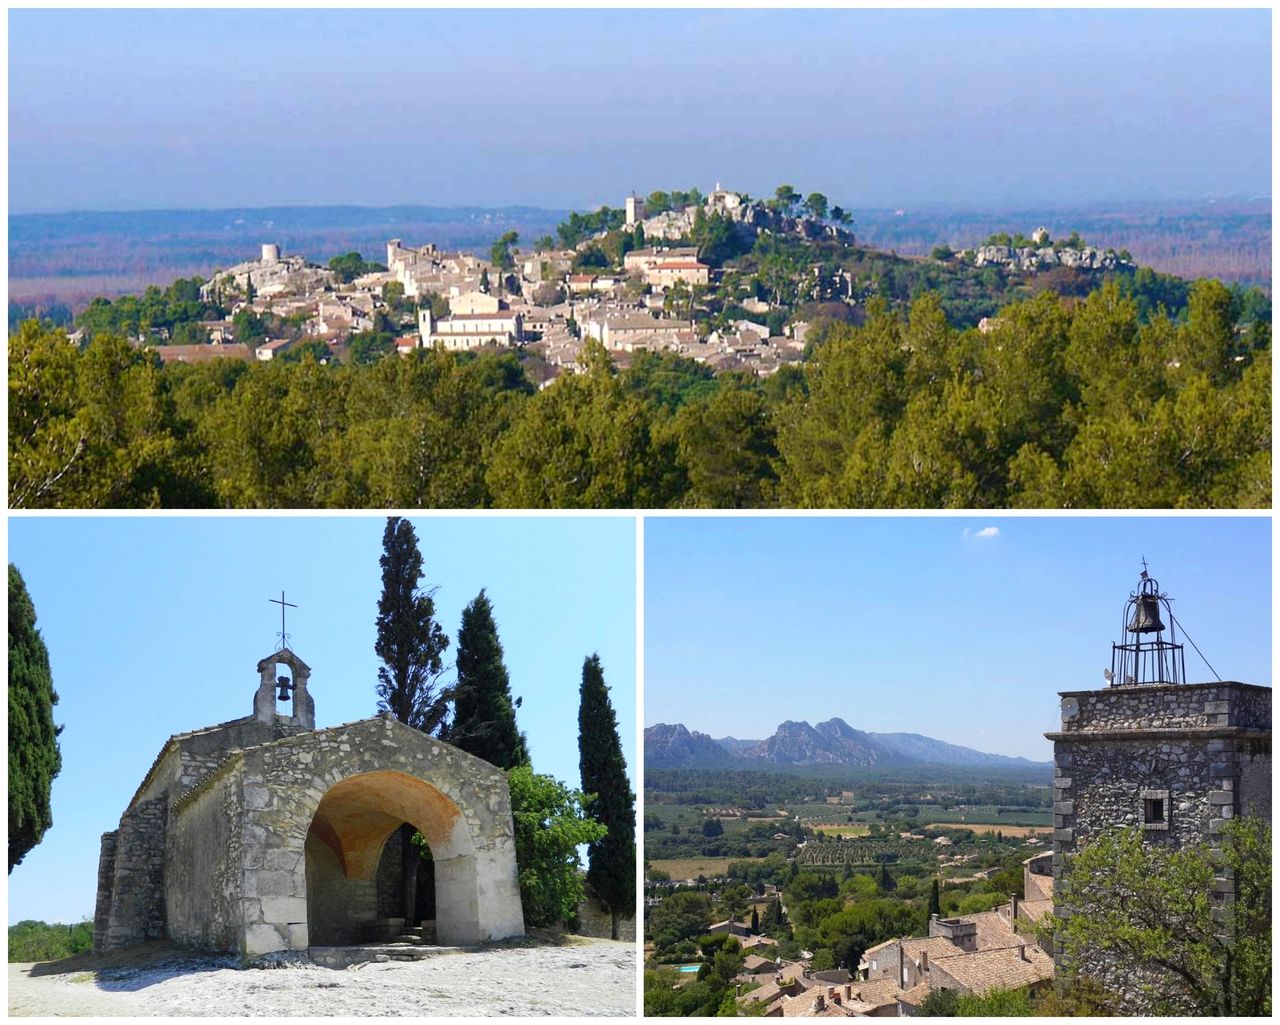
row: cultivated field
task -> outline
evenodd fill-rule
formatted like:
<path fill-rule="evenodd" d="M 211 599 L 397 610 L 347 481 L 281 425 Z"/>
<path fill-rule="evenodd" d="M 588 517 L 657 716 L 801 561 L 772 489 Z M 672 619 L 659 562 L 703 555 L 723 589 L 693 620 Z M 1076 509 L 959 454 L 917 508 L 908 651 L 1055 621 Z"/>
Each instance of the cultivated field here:
<path fill-rule="evenodd" d="M 842 824 L 838 823 L 834 824 L 810 820 L 802 820 L 804 827 L 812 829 L 819 829 L 827 836 L 859 837 L 870 835 L 869 826 L 858 823 L 850 824 L 846 823 Z"/>
<path fill-rule="evenodd" d="M 1033 826 L 998 824 L 962 822 L 952 822 L 948 823 L 932 823 L 922 828 L 942 830 L 953 829 L 969 829 L 976 833 L 992 833 L 999 832 L 1006 836 L 1027 836 L 1039 834 L 1046 834 L 1052 831 L 1052 826 Z"/>
<path fill-rule="evenodd" d="M 730 863 L 760 861 L 765 859 L 744 857 L 695 857 L 672 859 L 656 859 L 648 862 L 649 869 L 666 872 L 674 880 L 696 878 L 700 875 L 709 877 L 725 874 Z"/>

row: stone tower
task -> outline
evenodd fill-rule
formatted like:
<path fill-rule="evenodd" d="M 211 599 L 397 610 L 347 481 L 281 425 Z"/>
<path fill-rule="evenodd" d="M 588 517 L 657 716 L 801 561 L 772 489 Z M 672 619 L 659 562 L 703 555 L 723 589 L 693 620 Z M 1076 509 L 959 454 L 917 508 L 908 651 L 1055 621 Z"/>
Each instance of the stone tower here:
<path fill-rule="evenodd" d="M 1056 890 L 1061 884 L 1066 858 L 1108 830 L 1139 826 L 1147 843 L 1181 847 L 1205 842 L 1214 847 L 1225 821 L 1244 814 L 1271 819 L 1271 688 L 1230 681 L 1186 683 L 1181 650 L 1169 601 L 1146 571 L 1126 607 L 1123 640 L 1114 646 L 1107 688 L 1061 692 L 1061 727 L 1045 736 L 1055 744 L 1053 871 Z M 1230 894 L 1232 881 L 1220 877 L 1214 887 L 1221 894 Z M 1071 909 L 1060 906 L 1055 913 L 1068 918 Z"/>

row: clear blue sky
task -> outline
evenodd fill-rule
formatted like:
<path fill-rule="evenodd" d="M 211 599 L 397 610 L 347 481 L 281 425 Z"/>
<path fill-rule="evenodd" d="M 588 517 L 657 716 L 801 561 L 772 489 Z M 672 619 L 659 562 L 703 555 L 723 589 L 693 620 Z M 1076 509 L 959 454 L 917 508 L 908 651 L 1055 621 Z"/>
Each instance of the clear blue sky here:
<path fill-rule="evenodd" d="M 21 10 L 9 12 L 10 200 L 12 211 L 357 203 L 618 205 L 627 191 L 723 183 L 761 195 L 784 180 L 848 206 L 898 206 L 927 202 L 1003 204 L 1270 194 L 1270 10 L 622 11 Z"/>
<path fill-rule="evenodd" d="M 716 737 L 766 738 L 781 721 L 843 718 L 853 727 L 876 732 L 914 732 L 985 751 L 1048 760 L 1053 752 L 1042 734 L 1058 724 L 1058 690 L 1102 688 L 1128 596 L 1138 582 L 1142 555 L 1172 601 L 1175 616 L 1223 679 L 1271 684 L 1271 519 L 1180 517 L 805 518 L 647 518 L 645 530 L 645 725 L 680 722 Z M 1191 683 L 1214 679 L 1189 645 L 1185 663 Z"/>
<path fill-rule="evenodd" d="M 63 767 L 52 788 L 54 826 L 9 878 L 9 923 L 28 918 L 72 922 L 93 914 L 99 836 L 112 828 L 169 735 L 251 714 L 259 659 L 276 651 L 280 608 L 267 602 L 282 590 L 301 607 L 288 613 L 292 647 L 309 665 L 318 727 L 376 715 L 375 615 L 379 592 L 383 517 L 223 517 L 210 518 L 9 518 L 9 558 L 24 574 L 52 660 Z M 528 738 L 535 769 L 579 785 L 577 740 L 578 691 L 584 657 L 599 652 L 635 785 L 635 526 L 631 518 L 586 518 L 414 518 L 429 584 L 438 584 L 437 615 L 455 643 L 462 609 L 484 586 L 493 604 L 515 695 L 524 697 L 516 719 Z"/>

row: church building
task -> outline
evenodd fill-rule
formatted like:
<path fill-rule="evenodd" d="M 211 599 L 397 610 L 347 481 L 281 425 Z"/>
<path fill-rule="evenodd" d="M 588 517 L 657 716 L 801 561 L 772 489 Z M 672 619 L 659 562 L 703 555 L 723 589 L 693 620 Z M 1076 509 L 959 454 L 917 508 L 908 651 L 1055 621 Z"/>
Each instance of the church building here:
<path fill-rule="evenodd" d="M 421 832 L 431 851 L 417 873 L 428 890 L 434 884 L 434 918 L 421 925 L 442 945 L 467 945 L 524 934 L 507 775 L 489 763 L 383 715 L 321 730 L 315 727 L 315 705 L 308 688 L 311 669 L 286 645 L 257 664 L 258 683 L 250 716 L 169 738 L 125 810 L 117 829 L 102 836 L 94 930 L 94 950 L 110 950 L 157 938 L 205 949 L 236 952 L 246 959 L 272 952 L 379 941 L 406 929 L 400 915 L 399 830 L 406 823 Z"/>

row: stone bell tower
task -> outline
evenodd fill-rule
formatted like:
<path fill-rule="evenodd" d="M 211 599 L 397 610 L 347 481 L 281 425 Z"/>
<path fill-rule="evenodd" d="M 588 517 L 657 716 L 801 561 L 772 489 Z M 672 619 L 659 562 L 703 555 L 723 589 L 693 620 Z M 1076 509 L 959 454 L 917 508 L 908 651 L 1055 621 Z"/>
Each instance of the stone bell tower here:
<path fill-rule="evenodd" d="M 1066 859 L 1108 830 L 1139 826 L 1145 842 L 1178 848 L 1203 842 L 1216 849 L 1223 824 L 1240 815 L 1271 818 L 1271 688 L 1232 681 L 1186 683 L 1185 663 L 1170 600 L 1144 568 L 1138 586 L 1125 604 L 1120 642 L 1114 644 L 1106 688 L 1061 692 L 1061 728 L 1044 735 L 1054 743 L 1053 870 L 1056 890 L 1061 885 Z M 1222 876 L 1213 887 L 1220 898 L 1229 897 L 1234 884 Z M 1054 913 L 1069 918 L 1070 908 L 1058 907 Z"/>
<path fill-rule="evenodd" d="M 1112 668 L 1104 671 L 1110 685 L 1102 689 L 1061 692 L 1061 728 L 1045 735 L 1054 742 L 1055 782 L 1054 824 L 1055 876 L 1060 872 L 1062 858 L 1104 830 L 1140 824 L 1149 841 L 1177 846 L 1215 839 L 1225 819 L 1250 813 L 1270 819 L 1271 688 L 1230 681 L 1186 683 L 1183 651 L 1169 599 L 1144 569 L 1138 587 L 1126 602 L 1122 639 L 1113 646 Z"/>
<path fill-rule="evenodd" d="M 258 662 L 259 685 L 255 694 L 253 719 L 274 726 L 279 725 L 307 730 L 315 730 L 315 706 L 307 688 L 311 670 L 289 647 L 290 636 L 286 629 L 285 613 L 288 607 L 298 608 L 295 604 L 287 602 L 283 590 L 280 600 L 268 599 L 272 603 L 281 605 L 280 649 Z M 280 714 L 277 703 L 290 703 L 289 714 Z M 281 667 L 287 668 L 290 675 L 276 675 Z"/>

